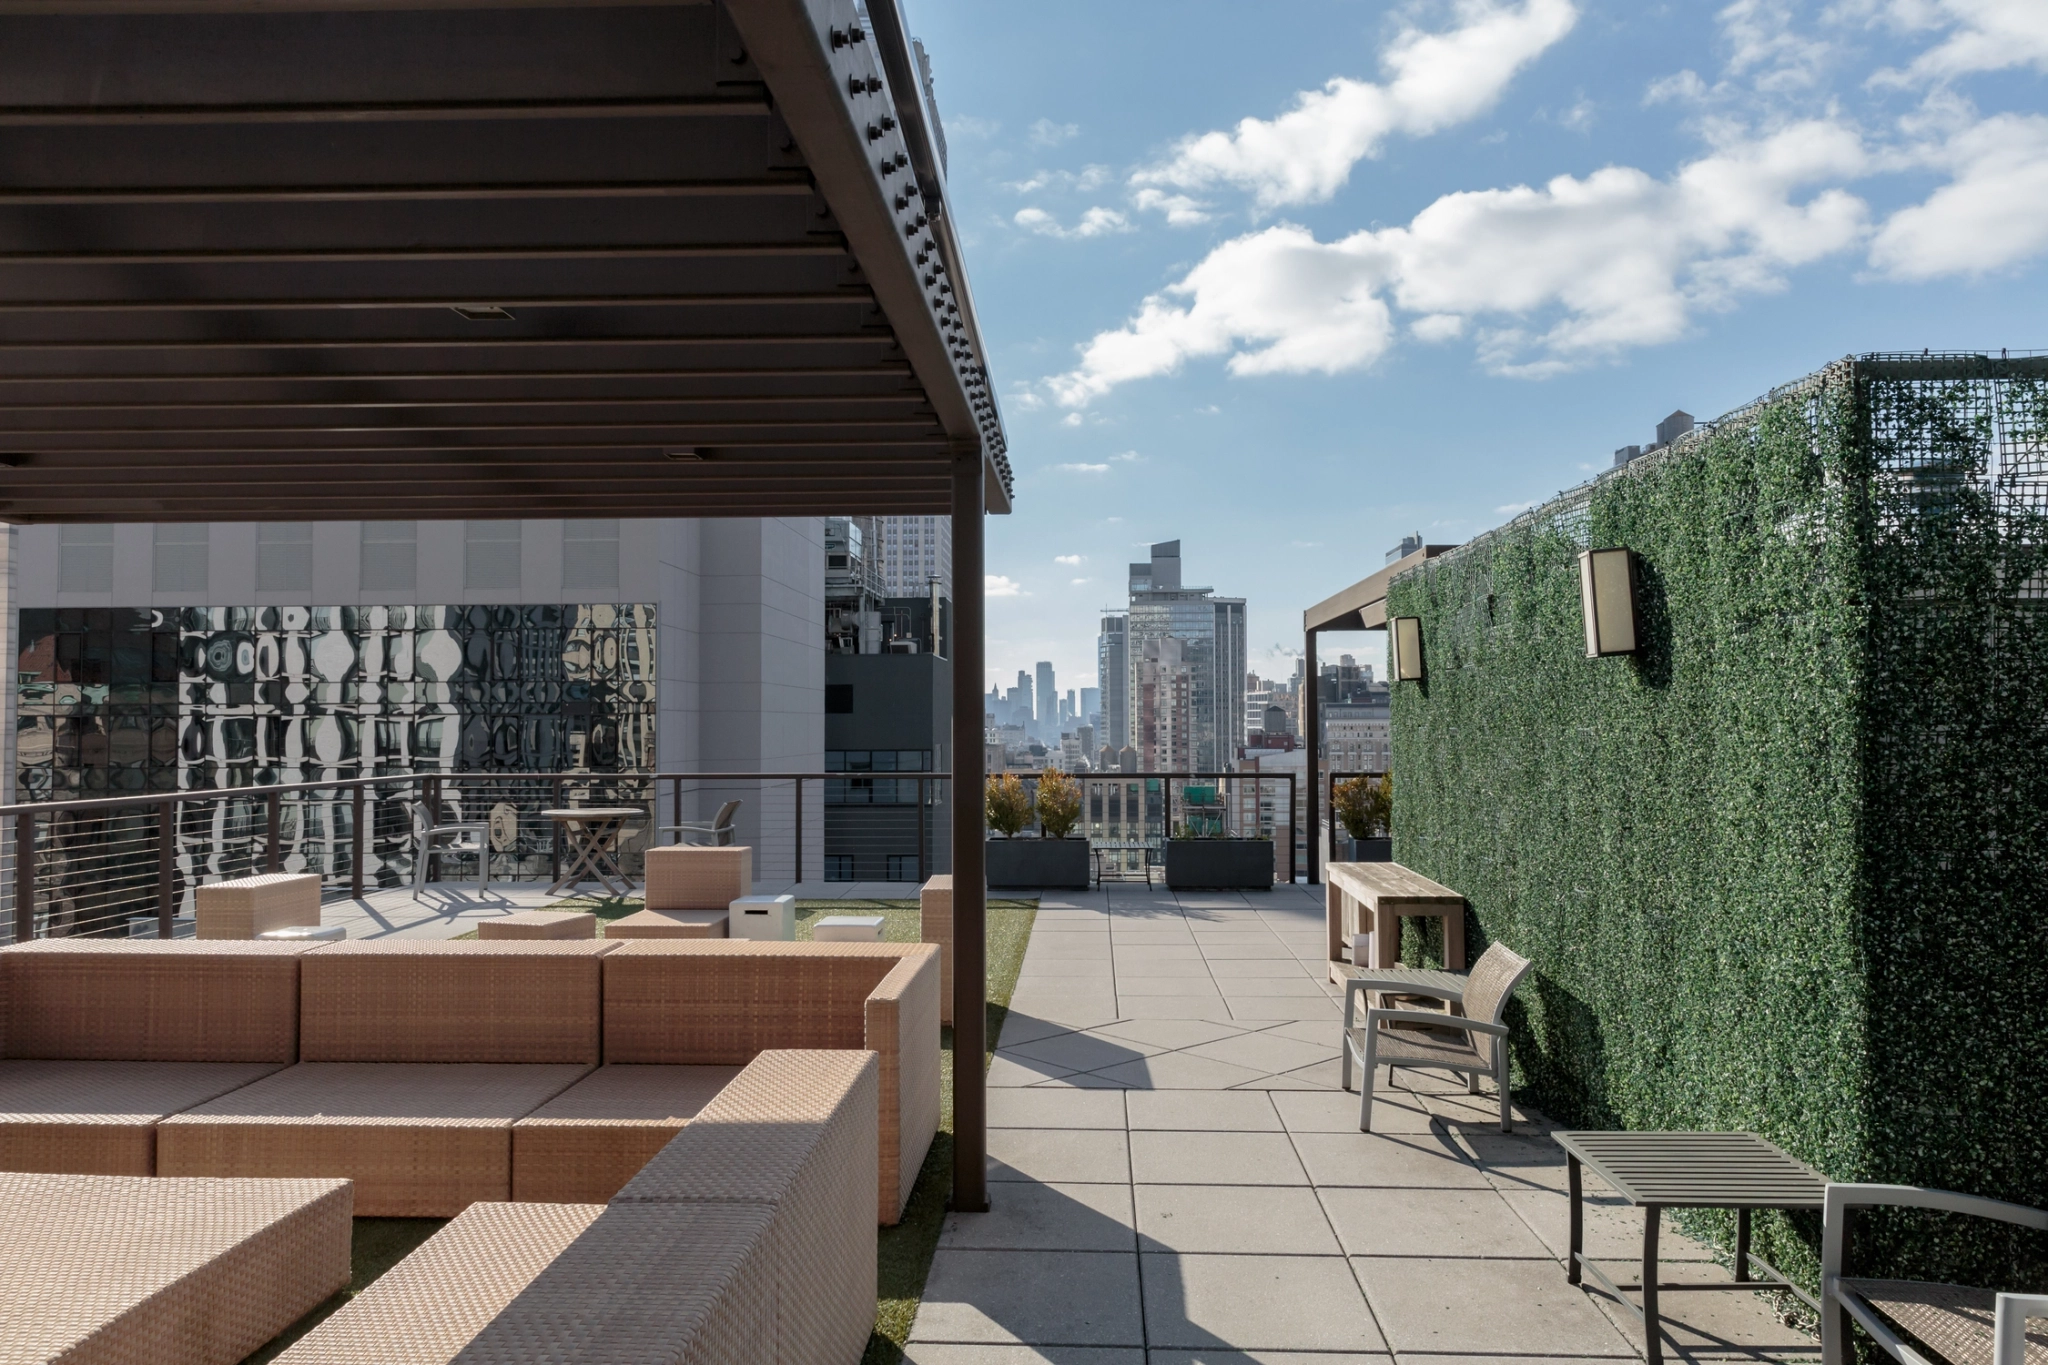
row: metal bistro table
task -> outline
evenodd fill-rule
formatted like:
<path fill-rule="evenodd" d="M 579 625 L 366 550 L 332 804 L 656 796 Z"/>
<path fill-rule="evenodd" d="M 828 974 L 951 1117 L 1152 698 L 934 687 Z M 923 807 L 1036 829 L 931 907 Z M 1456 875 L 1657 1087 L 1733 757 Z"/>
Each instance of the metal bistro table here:
<path fill-rule="evenodd" d="M 1150 861 L 1151 845 L 1140 842 L 1107 842 L 1091 844 L 1091 853 L 1094 860 L 1095 882 L 1099 887 L 1104 880 L 1105 854 L 1120 855 L 1131 852 L 1139 852 L 1145 856 L 1141 865 L 1148 888 L 1152 885 L 1152 865 Z"/>
<path fill-rule="evenodd" d="M 614 896 L 627 895 L 634 887 L 612 854 L 621 830 L 627 820 L 646 817 L 647 811 L 637 807 L 591 808 L 544 809 L 540 814 L 557 825 L 563 834 L 565 849 L 569 855 L 567 871 L 550 886 L 548 894 L 559 895 L 577 886 L 586 873 Z"/>
<path fill-rule="evenodd" d="M 1644 1324 L 1647 1363 L 1659 1365 L 1663 1357 L 1659 1310 L 1659 1291 L 1785 1289 L 1820 1311 L 1813 1299 L 1750 1249 L 1751 1214 L 1755 1208 L 1822 1211 L 1825 1200 L 1825 1178 L 1763 1138 L 1746 1132 L 1625 1132 L 1571 1131 L 1552 1134 L 1569 1156 L 1569 1283 L 1580 1284 L 1582 1268 Z M 1734 1282 L 1725 1284 L 1660 1284 L 1658 1278 L 1658 1234 L 1662 1211 L 1668 1208 L 1720 1208 L 1737 1212 Z M 1641 1284 L 1619 1287 L 1584 1253 L 1582 1165 L 1589 1168 L 1631 1204 L 1644 1210 Z M 1641 1291 L 1640 1309 L 1626 1296 L 1627 1288 Z M 1752 1279 L 1752 1264 L 1770 1278 Z"/>

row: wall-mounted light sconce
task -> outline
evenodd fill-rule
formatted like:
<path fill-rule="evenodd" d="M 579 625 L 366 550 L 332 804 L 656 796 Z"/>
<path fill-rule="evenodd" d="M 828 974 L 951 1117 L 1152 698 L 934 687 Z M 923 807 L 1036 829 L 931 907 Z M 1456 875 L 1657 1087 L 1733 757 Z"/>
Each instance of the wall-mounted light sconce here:
<path fill-rule="evenodd" d="M 1636 600 L 1636 556 L 1626 547 L 1583 551 L 1580 556 L 1582 603 L 1587 658 L 1595 658 L 1636 652 L 1638 637 L 1638 622 Z"/>
<path fill-rule="evenodd" d="M 1421 618 L 1412 616 L 1391 618 L 1389 622 L 1392 681 L 1421 681 L 1424 676 L 1422 652 Z"/>

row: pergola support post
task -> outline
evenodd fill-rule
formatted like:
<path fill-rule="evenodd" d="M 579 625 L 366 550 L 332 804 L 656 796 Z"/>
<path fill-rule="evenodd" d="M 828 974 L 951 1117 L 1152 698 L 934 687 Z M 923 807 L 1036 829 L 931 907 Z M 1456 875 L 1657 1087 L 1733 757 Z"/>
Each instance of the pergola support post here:
<path fill-rule="evenodd" d="M 952 1207 L 960 1212 L 987 1210 L 985 1056 L 986 919 L 983 685 L 985 669 L 984 460 L 979 447 L 957 452 L 952 465 L 952 557 L 954 605 L 952 695 L 952 848 L 954 939 L 953 1125 L 954 1129 Z"/>
<path fill-rule="evenodd" d="M 1307 884 L 1314 885 L 1321 881 L 1320 836 L 1320 797 L 1322 789 L 1320 762 L 1322 746 L 1319 719 L 1319 667 L 1317 649 L 1318 630 L 1312 628 L 1305 631 L 1305 653 L 1303 691 L 1299 706 L 1306 750 L 1306 810 Z"/>

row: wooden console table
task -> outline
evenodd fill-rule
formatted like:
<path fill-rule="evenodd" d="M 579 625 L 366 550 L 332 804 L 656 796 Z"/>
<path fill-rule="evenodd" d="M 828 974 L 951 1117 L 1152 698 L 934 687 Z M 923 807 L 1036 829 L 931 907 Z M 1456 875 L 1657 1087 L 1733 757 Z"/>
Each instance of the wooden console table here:
<path fill-rule="evenodd" d="M 1329 979 L 1336 984 L 1346 981 L 1344 949 L 1356 933 L 1372 934 L 1373 962 L 1356 964 L 1381 969 L 1397 965 L 1400 945 L 1399 920 L 1403 917 L 1437 917 L 1444 921 L 1444 967 L 1455 972 L 1467 968 L 1465 941 L 1465 899 L 1453 890 L 1393 862 L 1339 862 L 1325 865 Z"/>

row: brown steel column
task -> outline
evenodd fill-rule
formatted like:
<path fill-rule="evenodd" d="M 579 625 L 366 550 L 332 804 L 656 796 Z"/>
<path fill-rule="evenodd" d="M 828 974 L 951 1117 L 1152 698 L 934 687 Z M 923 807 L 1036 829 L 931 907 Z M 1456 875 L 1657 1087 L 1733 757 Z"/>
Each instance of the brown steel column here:
<path fill-rule="evenodd" d="M 1305 655 L 1303 693 L 1299 706 L 1306 749 L 1306 788 L 1307 883 L 1313 885 L 1320 881 L 1319 832 L 1321 782 L 1319 768 L 1321 749 L 1319 719 L 1319 686 L 1316 630 L 1305 630 Z"/>
<path fill-rule="evenodd" d="M 983 684 L 985 671 L 984 612 L 984 474 L 979 448 L 954 454 L 952 494 L 952 554 L 954 607 L 952 695 L 952 848 L 955 984 L 953 1050 L 953 1208 L 962 1211 L 987 1210 L 985 1060 L 985 877 Z"/>

